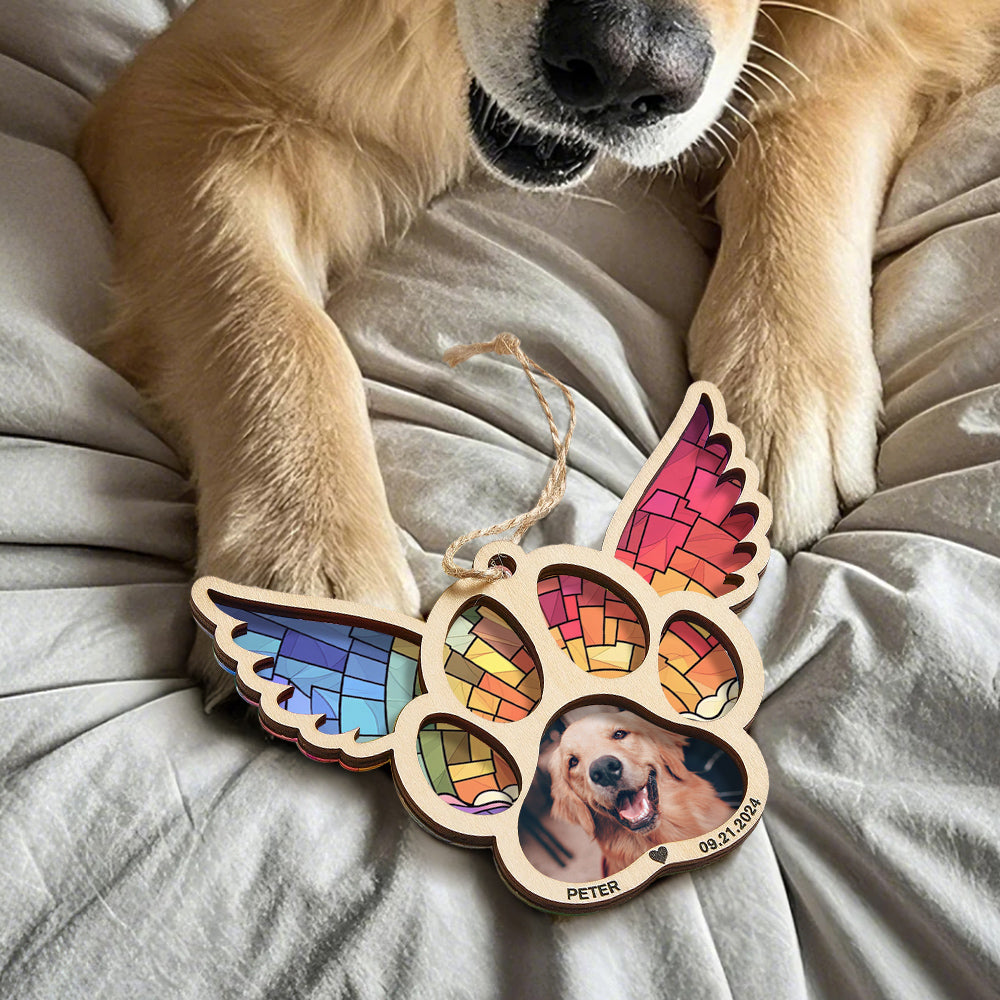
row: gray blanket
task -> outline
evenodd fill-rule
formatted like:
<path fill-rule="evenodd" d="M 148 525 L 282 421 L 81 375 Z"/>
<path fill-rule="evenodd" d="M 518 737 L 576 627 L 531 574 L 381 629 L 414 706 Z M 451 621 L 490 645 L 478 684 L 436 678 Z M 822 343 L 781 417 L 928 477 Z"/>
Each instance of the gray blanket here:
<path fill-rule="evenodd" d="M 672 877 L 615 911 L 557 919 L 527 908 L 504 889 L 487 854 L 442 845 L 410 822 L 383 771 L 357 775 L 316 764 L 263 737 L 234 710 L 207 716 L 182 667 L 193 633 L 186 602 L 195 525 L 183 468 L 149 423 L 138 394 L 86 350 L 105 319 L 110 237 L 105 220 L 69 154 L 88 101 L 143 38 L 163 27 L 174 5 L 153 0 L 5 0 L 0 6 L 0 935 L 0 997 L 389 996 L 992 997 L 1000 980 L 1000 753 L 1000 140 L 1000 89 L 969 98 L 914 150 L 892 190 L 879 241 L 874 315 L 887 400 L 879 493 L 788 566 L 776 556 L 746 620 L 762 646 L 769 692 L 753 730 L 771 768 L 772 794 L 764 822 L 735 855 L 700 873 Z M 480 358 L 453 373 L 438 361 L 444 348 L 509 330 L 573 388 L 581 408 L 567 499 L 528 541 L 597 543 L 619 497 L 668 422 L 686 387 L 682 340 L 709 266 L 700 242 L 677 218 L 669 191 L 643 202 L 635 185 L 602 196 L 534 198 L 481 184 L 437 202 L 406 240 L 330 302 L 365 372 L 390 501 L 428 605 L 444 585 L 439 554 L 455 536 L 529 507 L 547 471 L 550 442 L 530 391 L 509 359 Z"/>

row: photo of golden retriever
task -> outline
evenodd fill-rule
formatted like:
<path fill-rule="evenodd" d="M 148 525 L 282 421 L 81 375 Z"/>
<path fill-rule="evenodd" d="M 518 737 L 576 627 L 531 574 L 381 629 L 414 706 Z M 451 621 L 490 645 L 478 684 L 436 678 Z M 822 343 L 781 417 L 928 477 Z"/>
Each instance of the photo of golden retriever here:
<path fill-rule="evenodd" d="M 374 251 L 402 233 L 430 200 L 480 167 L 525 190 L 561 189 L 581 182 L 594 170 L 722 168 L 714 203 L 722 234 L 714 271 L 687 342 L 691 373 L 719 384 L 774 505 L 773 542 L 788 553 L 810 543 L 874 490 L 881 383 L 873 351 L 870 294 L 874 233 L 888 184 L 919 128 L 964 91 L 983 85 L 995 68 L 1000 0 L 509 0 L 195 0 L 136 59 L 100 100 L 80 140 L 79 157 L 115 227 L 115 316 L 104 342 L 103 357 L 144 390 L 190 469 L 198 491 L 199 573 L 301 594 L 332 595 L 416 614 L 419 602 L 380 480 L 359 369 L 325 304 L 330 286 L 363 267 Z M 191 669 L 211 686 L 210 700 L 231 688 L 203 646 Z"/>
<path fill-rule="evenodd" d="M 521 840 L 533 864 L 546 874 L 569 881 L 615 875 L 655 846 L 707 835 L 727 822 L 742 794 L 732 761 L 720 750 L 702 741 L 664 730 L 628 711 L 606 706 L 568 714 L 553 748 L 543 752 L 536 780 L 521 815 Z M 725 801 L 716 785 L 691 769 L 684 755 L 689 743 L 700 744 L 709 762 L 724 761 L 715 771 L 732 803 Z M 531 845 L 531 838 L 538 842 L 550 858 Z M 548 803 L 543 801 L 547 783 Z M 582 869 L 577 857 L 585 859 Z"/>

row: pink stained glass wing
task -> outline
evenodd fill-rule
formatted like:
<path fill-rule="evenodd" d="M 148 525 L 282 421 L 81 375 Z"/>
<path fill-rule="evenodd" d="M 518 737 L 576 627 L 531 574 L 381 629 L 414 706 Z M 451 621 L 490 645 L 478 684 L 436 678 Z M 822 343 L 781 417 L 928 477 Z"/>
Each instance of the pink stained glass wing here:
<path fill-rule="evenodd" d="M 703 399 L 686 428 L 643 494 L 628 521 L 616 549 L 615 556 L 636 570 L 661 595 L 686 589 L 717 598 L 735 589 L 739 584 L 738 573 L 753 559 L 753 551 L 737 548 L 752 531 L 758 518 L 754 510 L 737 508 L 743 491 L 740 480 L 725 477 L 731 451 L 723 439 L 710 440 L 713 418 L 708 403 Z"/>

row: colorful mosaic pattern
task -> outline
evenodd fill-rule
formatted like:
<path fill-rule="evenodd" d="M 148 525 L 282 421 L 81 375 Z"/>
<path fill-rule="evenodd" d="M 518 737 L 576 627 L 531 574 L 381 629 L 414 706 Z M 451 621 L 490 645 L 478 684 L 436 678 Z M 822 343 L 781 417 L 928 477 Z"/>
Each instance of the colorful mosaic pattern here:
<path fill-rule="evenodd" d="M 735 703 L 739 693 L 739 683 L 734 662 L 719 640 L 699 623 L 688 620 L 676 620 L 670 624 L 661 641 L 659 648 L 660 663 L 659 674 L 662 687 L 671 706 L 680 713 L 706 719 L 716 719 L 728 712 Z"/>
<path fill-rule="evenodd" d="M 738 482 L 719 480 L 731 456 L 728 447 L 722 442 L 709 442 L 711 414 L 706 403 L 702 403 L 663 465 L 650 484 L 624 530 L 615 556 L 635 569 L 660 595 L 685 590 L 721 597 L 739 585 L 726 579 L 750 562 L 752 553 L 734 551 L 737 544 L 753 529 L 756 519 L 752 512 L 733 512 L 743 489 Z"/>
<path fill-rule="evenodd" d="M 599 676 L 612 677 L 631 672 L 642 662 L 647 649 L 645 636 L 636 611 L 622 598 L 601 584 L 578 576 L 564 574 L 538 580 L 538 594 L 541 608 L 552 635 L 558 644 L 580 668 Z"/>
<path fill-rule="evenodd" d="M 539 701 L 541 694 L 541 679 L 535 658 L 516 631 L 502 614 L 483 602 L 477 602 L 464 610 L 451 625 L 446 639 L 445 668 L 452 689 L 458 698 L 473 712 L 482 717 L 499 721 L 514 721 L 524 718 Z"/>
<path fill-rule="evenodd" d="M 320 732 L 333 735 L 358 729 L 357 741 L 369 741 L 390 733 L 402 708 L 414 697 L 417 679 L 418 646 L 405 639 L 366 628 L 328 621 L 317 621 L 260 610 L 252 610 L 245 604 L 214 599 L 218 608 L 247 625 L 246 634 L 234 638 L 237 646 L 272 658 L 273 664 L 258 671 L 260 676 L 293 688 L 283 707 L 290 712 L 306 715 L 322 714 L 327 718 L 317 727 Z"/>
<path fill-rule="evenodd" d="M 486 815 L 502 812 L 509 808 L 519 795 L 519 785 L 513 770 L 503 756 L 477 737 L 456 725 L 443 722 L 437 722 L 423 728 L 418 735 L 417 753 L 424 773 L 432 788 L 444 801 L 463 812 Z"/>

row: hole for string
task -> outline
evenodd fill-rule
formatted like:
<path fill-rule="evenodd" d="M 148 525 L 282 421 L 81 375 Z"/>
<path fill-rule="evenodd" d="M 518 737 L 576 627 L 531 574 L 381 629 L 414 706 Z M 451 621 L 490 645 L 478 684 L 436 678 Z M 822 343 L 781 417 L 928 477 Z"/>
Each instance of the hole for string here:
<path fill-rule="evenodd" d="M 508 555 L 504 554 L 498 554 L 491 558 L 488 565 L 491 569 L 495 569 L 499 568 L 503 578 L 509 578 L 513 576 L 516 571 L 516 563 L 514 559 Z"/>

